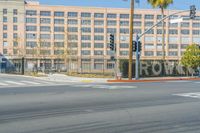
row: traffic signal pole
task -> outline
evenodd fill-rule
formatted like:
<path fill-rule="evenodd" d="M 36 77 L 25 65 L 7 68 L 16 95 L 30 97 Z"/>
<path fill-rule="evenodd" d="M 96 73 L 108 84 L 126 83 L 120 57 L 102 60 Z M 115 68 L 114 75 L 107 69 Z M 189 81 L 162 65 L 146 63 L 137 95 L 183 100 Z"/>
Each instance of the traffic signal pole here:
<path fill-rule="evenodd" d="M 135 80 L 138 80 L 139 78 L 139 59 L 140 61 L 139 56 L 140 56 L 139 53 L 139 42 L 140 38 L 146 34 L 148 32 L 158 25 L 158 24 L 162 22 L 166 19 L 174 15 L 186 12 L 190 12 L 190 18 L 193 19 L 195 18 L 196 10 L 195 6 L 194 5 L 190 7 L 190 10 L 185 10 L 174 13 L 167 16 L 162 19 L 154 25 L 148 29 L 143 33 L 139 35 L 137 33 L 136 39 L 136 43 L 137 47 L 136 52 L 136 59 L 135 74 Z M 133 76 L 132 75 L 132 63 L 130 59 L 130 52 L 129 54 L 129 80 L 130 78 L 130 76 Z M 131 63 L 131 69 L 130 68 L 130 61 Z M 130 70 L 131 72 L 131 74 L 130 74 Z M 131 80 L 133 78 L 131 77 Z M 131 49 L 132 51 L 132 46 Z M 132 57 L 131 58 L 132 60 Z"/>

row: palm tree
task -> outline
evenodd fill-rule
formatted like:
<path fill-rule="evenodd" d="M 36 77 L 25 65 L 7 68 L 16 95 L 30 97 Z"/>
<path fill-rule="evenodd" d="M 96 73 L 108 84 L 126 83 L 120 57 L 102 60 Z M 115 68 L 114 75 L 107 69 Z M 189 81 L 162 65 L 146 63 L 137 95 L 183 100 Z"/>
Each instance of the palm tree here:
<path fill-rule="evenodd" d="M 147 0 L 149 4 L 151 4 L 153 8 L 160 8 L 161 10 L 162 18 L 164 18 L 164 9 L 166 9 L 169 5 L 173 3 L 173 0 Z M 162 25 L 162 52 L 163 54 L 162 55 L 163 59 L 162 57 L 163 61 L 163 66 L 164 66 L 165 54 L 165 38 L 164 40 L 165 36 L 164 25 L 165 27 L 164 22 L 163 20 Z M 164 67 L 163 68 L 163 75 L 164 73 Z"/>

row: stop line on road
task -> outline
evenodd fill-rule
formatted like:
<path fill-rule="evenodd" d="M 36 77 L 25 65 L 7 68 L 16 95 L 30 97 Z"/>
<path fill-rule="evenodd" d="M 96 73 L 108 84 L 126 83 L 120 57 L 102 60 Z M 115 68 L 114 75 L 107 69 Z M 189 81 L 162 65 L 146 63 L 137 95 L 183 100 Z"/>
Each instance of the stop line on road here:
<path fill-rule="evenodd" d="M 115 90 L 120 89 L 130 89 L 137 88 L 137 86 L 115 86 L 111 85 L 113 86 L 109 85 L 72 85 L 75 87 L 86 88 L 86 87 L 90 88 L 94 88 L 95 90 L 95 88 L 100 89 L 107 89 L 114 90 L 117 89 Z"/>

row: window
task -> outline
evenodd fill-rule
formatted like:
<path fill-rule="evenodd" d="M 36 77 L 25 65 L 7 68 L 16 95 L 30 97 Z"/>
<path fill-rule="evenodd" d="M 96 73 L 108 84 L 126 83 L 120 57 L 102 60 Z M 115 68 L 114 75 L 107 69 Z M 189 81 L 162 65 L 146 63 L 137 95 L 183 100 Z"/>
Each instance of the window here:
<path fill-rule="evenodd" d="M 26 26 L 26 31 L 36 31 L 37 29 L 37 27 L 35 26 Z"/>
<path fill-rule="evenodd" d="M 159 22 L 161 23 L 158 23 L 157 27 L 162 27 L 163 23 Z M 166 22 L 164 22 L 164 26 L 166 26 Z"/>
<path fill-rule="evenodd" d="M 83 55 L 90 55 L 90 50 L 82 50 L 81 53 Z"/>
<path fill-rule="evenodd" d="M 193 23 L 192 27 L 197 28 L 199 28 L 200 27 L 200 23 Z"/>
<path fill-rule="evenodd" d="M 18 10 L 17 9 L 13 9 L 13 15 L 17 15 L 18 14 Z"/>
<path fill-rule="evenodd" d="M 50 55 L 51 53 L 51 51 L 49 50 L 40 50 L 40 54 L 43 55 Z"/>
<path fill-rule="evenodd" d="M 37 37 L 37 35 L 36 34 L 28 33 L 26 35 L 27 40 L 28 39 L 36 39 Z"/>
<path fill-rule="evenodd" d="M 107 23 L 108 26 L 116 26 L 117 22 L 113 20 L 108 20 Z"/>
<path fill-rule="evenodd" d="M 3 47 L 7 47 L 8 46 L 8 42 L 7 41 L 3 41 Z"/>
<path fill-rule="evenodd" d="M 81 24 L 84 25 L 91 25 L 91 20 L 81 20 Z"/>
<path fill-rule="evenodd" d="M 14 31 L 17 31 L 18 30 L 18 26 L 16 25 L 14 25 L 13 28 Z"/>
<path fill-rule="evenodd" d="M 193 43 L 195 43 L 200 44 L 200 38 L 198 37 L 193 37 Z"/>
<path fill-rule="evenodd" d="M 142 17 L 142 15 L 140 14 L 135 14 L 133 15 L 134 19 L 141 19 Z"/>
<path fill-rule="evenodd" d="M 148 27 L 153 26 L 154 23 L 152 22 L 145 22 L 145 26 Z"/>
<path fill-rule="evenodd" d="M 81 38 L 81 40 L 91 40 L 91 36 L 89 35 L 82 35 Z"/>
<path fill-rule="evenodd" d="M 7 30 L 7 25 L 3 25 L 3 30 Z"/>
<path fill-rule="evenodd" d="M 120 28 L 120 33 L 127 34 L 129 33 L 129 28 Z"/>
<path fill-rule="evenodd" d="M 7 13 L 7 9 L 3 9 L 3 14 L 6 15 Z"/>
<path fill-rule="evenodd" d="M 77 25 L 78 23 L 78 21 L 74 19 L 68 19 L 68 25 Z"/>
<path fill-rule="evenodd" d="M 116 32 L 116 28 L 107 28 L 107 33 L 110 33 L 115 34 Z"/>
<path fill-rule="evenodd" d="M 49 42 L 43 41 L 41 42 L 40 43 L 40 47 L 50 47 L 51 45 L 51 43 Z"/>
<path fill-rule="evenodd" d="M 104 40 L 104 36 L 102 35 L 95 35 L 94 38 L 94 40 Z"/>
<path fill-rule="evenodd" d="M 151 15 L 147 14 L 146 16 L 145 14 L 145 19 L 154 19 L 154 15 Z"/>
<path fill-rule="evenodd" d="M 37 15 L 37 11 L 35 10 L 26 10 L 26 15 L 32 16 L 36 16 Z"/>
<path fill-rule="evenodd" d="M 94 16 L 96 18 L 104 18 L 104 14 L 102 13 L 95 13 Z"/>
<path fill-rule="evenodd" d="M 129 21 L 120 21 L 120 26 L 129 26 Z"/>
<path fill-rule="evenodd" d="M 7 33 L 3 33 L 3 38 L 7 38 Z"/>
<path fill-rule="evenodd" d="M 64 32 L 64 27 L 59 26 L 55 26 L 54 28 L 54 32 Z"/>
<path fill-rule="evenodd" d="M 91 43 L 81 43 L 81 47 L 84 48 L 91 48 Z"/>
<path fill-rule="evenodd" d="M 173 34 L 178 34 L 178 30 L 172 29 L 169 30 L 169 34 L 175 35 Z"/>
<path fill-rule="evenodd" d="M 76 27 L 68 27 L 68 32 L 78 32 L 78 28 Z"/>
<path fill-rule="evenodd" d="M 54 24 L 64 24 L 64 19 L 54 19 Z"/>
<path fill-rule="evenodd" d="M 94 53 L 94 55 L 103 55 L 103 51 L 101 50 L 95 50 Z"/>
<path fill-rule="evenodd" d="M 182 22 L 181 25 L 181 27 L 189 27 L 190 23 L 189 25 L 189 22 Z"/>
<path fill-rule="evenodd" d="M 200 30 L 193 30 L 192 33 L 193 31 L 193 35 L 200 35 Z"/>
<path fill-rule="evenodd" d="M 54 46 L 57 47 L 64 47 L 64 42 L 54 42 Z"/>
<path fill-rule="evenodd" d="M 31 47 L 32 48 L 37 46 L 37 43 L 33 41 L 27 41 L 26 43 L 26 47 Z"/>
<path fill-rule="evenodd" d="M 3 54 L 6 54 L 4 55 L 8 54 L 8 50 L 7 49 L 3 49 Z"/>
<path fill-rule="evenodd" d="M 51 16 L 51 12 L 49 11 L 40 11 L 40 16 Z"/>
<path fill-rule="evenodd" d="M 170 51 L 169 54 L 169 56 L 177 56 L 178 54 L 178 52 L 174 51 Z"/>
<path fill-rule="evenodd" d="M 145 34 L 154 34 L 154 29 L 150 30 Z M 145 31 L 147 30 L 146 28 Z"/>
<path fill-rule="evenodd" d="M 94 25 L 99 25 L 103 26 L 104 25 L 104 21 L 102 20 L 95 20 L 94 23 Z"/>
<path fill-rule="evenodd" d="M 104 65 L 103 63 L 94 63 L 94 69 L 101 70 L 103 69 Z"/>
<path fill-rule="evenodd" d="M 3 22 L 5 22 L 3 23 L 8 22 L 8 20 L 6 16 L 3 16 Z"/>
<path fill-rule="evenodd" d="M 76 12 L 68 12 L 68 17 L 77 17 L 78 15 L 78 13 Z"/>
<path fill-rule="evenodd" d="M 129 54 L 129 52 L 127 51 L 120 51 L 120 55 L 123 56 L 128 56 Z"/>
<path fill-rule="evenodd" d="M 51 39 L 51 35 L 49 34 L 40 34 L 40 39 Z"/>
<path fill-rule="evenodd" d="M 81 12 L 81 17 L 91 17 L 91 13 L 89 13 L 83 12 L 82 14 Z"/>
<path fill-rule="evenodd" d="M 154 37 L 150 37 L 146 36 L 145 38 L 145 42 L 154 42 L 155 37 L 154 39 Z"/>
<path fill-rule="evenodd" d="M 182 37 L 181 40 L 182 43 L 185 44 L 189 44 L 190 42 L 190 38 L 188 37 Z"/>
<path fill-rule="evenodd" d="M 94 28 L 94 32 L 97 33 L 104 33 L 104 28 Z"/>
<path fill-rule="evenodd" d="M 64 34 L 54 34 L 54 39 L 59 40 L 64 40 Z"/>
<path fill-rule="evenodd" d="M 152 51 L 145 51 L 144 54 L 146 56 L 153 56 L 154 54 L 154 52 Z"/>
<path fill-rule="evenodd" d="M 129 48 L 129 44 L 127 43 L 120 43 L 120 48 Z"/>
<path fill-rule="evenodd" d="M 181 44 L 181 49 L 186 49 L 189 45 L 190 44 Z"/>
<path fill-rule="evenodd" d="M 62 12 L 56 11 L 58 12 L 54 12 L 54 16 L 57 17 L 64 17 L 64 12 Z"/>
<path fill-rule="evenodd" d="M 123 19 L 129 19 L 129 14 L 120 14 L 120 18 Z"/>
<path fill-rule="evenodd" d="M 14 41 L 13 44 L 14 47 L 17 47 L 18 46 L 18 42 L 16 41 Z"/>
<path fill-rule="evenodd" d="M 26 18 L 26 23 L 37 23 L 37 19 L 35 18 Z"/>
<path fill-rule="evenodd" d="M 17 23 L 18 22 L 18 18 L 17 17 L 13 17 L 13 23 Z"/>
<path fill-rule="evenodd" d="M 169 37 L 169 43 L 178 43 L 178 37 Z"/>
<path fill-rule="evenodd" d="M 144 46 L 145 50 L 154 49 L 155 48 L 153 44 L 145 44 Z"/>
<path fill-rule="evenodd" d="M 94 43 L 94 48 L 104 48 L 104 44 L 102 43 Z"/>
<path fill-rule="evenodd" d="M 50 26 L 40 26 L 40 31 L 46 32 L 50 32 L 51 30 Z"/>
<path fill-rule="evenodd" d="M 134 21 L 133 24 L 135 26 L 141 26 L 143 24 L 139 21 Z"/>
<path fill-rule="evenodd" d="M 115 14 L 107 14 L 107 18 L 116 18 L 118 16 Z"/>
<path fill-rule="evenodd" d="M 181 34 L 186 35 L 190 34 L 190 31 L 188 30 L 181 30 Z"/>
<path fill-rule="evenodd" d="M 135 34 L 141 34 L 142 32 L 142 30 L 140 29 L 135 29 L 134 27 L 133 32 Z"/>
<path fill-rule="evenodd" d="M 82 27 L 81 30 L 83 33 L 90 33 L 91 32 L 91 28 L 89 27 Z"/>
<path fill-rule="evenodd" d="M 74 41 L 78 40 L 78 36 L 76 35 L 68 35 L 68 40 L 73 41 Z"/>
<path fill-rule="evenodd" d="M 174 27 L 174 28 L 178 27 L 178 23 L 169 23 L 169 27 Z"/>
<path fill-rule="evenodd" d="M 17 33 L 13 33 L 13 38 L 16 38 L 14 39 L 18 38 L 18 34 Z"/>
<path fill-rule="evenodd" d="M 170 44 L 168 45 L 169 49 L 178 49 L 178 45 L 176 44 Z"/>
<path fill-rule="evenodd" d="M 40 18 L 40 23 L 43 24 L 50 24 L 51 23 L 51 19 L 49 18 Z"/>
<path fill-rule="evenodd" d="M 57 55 L 63 55 L 64 54 L 64 50 L 54 50 L 54 54 Z"/>

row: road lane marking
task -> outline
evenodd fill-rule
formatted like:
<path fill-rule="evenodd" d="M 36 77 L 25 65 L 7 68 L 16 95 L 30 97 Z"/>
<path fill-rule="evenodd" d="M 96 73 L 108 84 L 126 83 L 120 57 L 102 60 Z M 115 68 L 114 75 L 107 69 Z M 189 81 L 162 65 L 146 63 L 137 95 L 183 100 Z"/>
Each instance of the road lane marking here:
<path fill-rule="evenodd" d="M 41 83 L 29 81 L 19 81 L 21 82 L 31 84 L 37 85 L 41 84 Z"/>
<path fill-rule="evenodd" d="M 7 86 L 9 84 L 4 83 L 0 83 L 0 86 Z"/>
<path fill-rule="evenodd" d="M 3 81 L 10 84 L 21 85 L 26 85 L 26 84 L 18 82 L 12 81 Z"/>
<path fill-rule="evenodd" d="M 200 92 L 197 92 L 193 93 L 187 93 L 173 94 L 173 95 L 177 96 L 188 97 L 192 98 L 196 98 L 200 99 Z"/>

